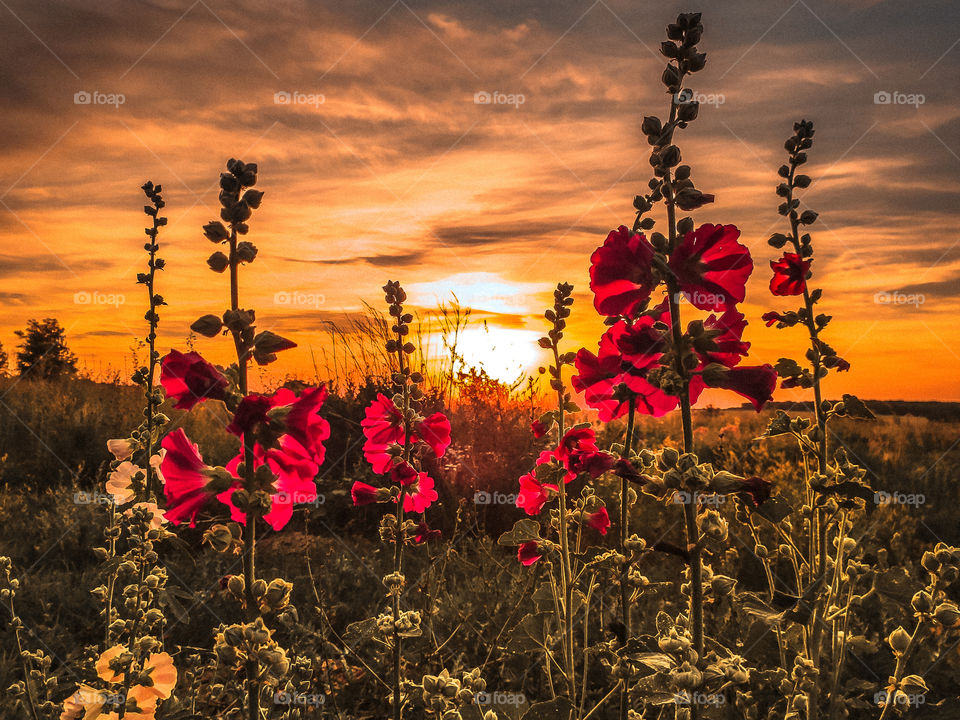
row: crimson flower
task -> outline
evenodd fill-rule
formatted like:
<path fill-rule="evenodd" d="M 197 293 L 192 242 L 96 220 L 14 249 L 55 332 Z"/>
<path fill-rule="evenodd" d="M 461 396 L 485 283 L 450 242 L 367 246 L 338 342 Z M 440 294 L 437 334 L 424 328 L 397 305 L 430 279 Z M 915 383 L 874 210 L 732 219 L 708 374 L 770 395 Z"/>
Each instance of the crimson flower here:
<path fill-rule="evenodd" d="M 367 439 L 363 448 L 365 457 L 376 473 L 383 474 L 389 471 L 397 458 L 389 452 L 390 446 L 404 443 L 405 433 L 402 412 L 391 399 L 381 393 L 373 403 L 366 409 L 365 418 L 360 424 Z M 450 443 L 450 422 L 443 413 L 438 412 L 419 421 L 412 430 L 410 441 L 415 442 L 421 441 L 429 445 L 437 457 L 442 457 Z"/>
<path fill-rule="evenodd" d="M 247 433 L 251 433 L 260 424 L 266 424 L 268 420 L 267 413 L 274 405 L 271 397 L 260 394 L 250 394 L 241 399 L 230 423 L 226 426 L 227 431 L 239 437 Z"/>
<path fill-rule="evenodd" d="M 717 333 L 712 340 L 713 348 L 699 353 L 702 362 L 706 364 L 712 362 L 721 364 L 729 368 L 735 367 L 748 352 L 751 343 L 742 341 L 742 336 L 747 323 L 743 314 L 731 307 L 718 317 L 712 313 L 704 322 L 704 329 L 712 333 Z"/>
<path fill-rule="evenodd" d="M 296 440 L 318 466 L 323 464 L 325 457 L 325 448 L 323 444 L 330 436 L 330 427 L 328 421 L 320 416 L 319 412 L 329 394 L 324 384 L 314 387 L 304 389 L 299 396 L 289 389 L 283 388 L 277 391 L 274 396 L 274 406 L 288 406 L 284 422 L 285 429 L 288 436 Z"/>
<path fill-rule="evenodd" d="M 770 498 L 772 487 L 772 482 L 755 476 L 745 479 L 738 494 L 742 499 L 749 500 L 754 506 L 758 506 Z"/>
<path fill-rule="evenodd" d="M 607 316 L 630 315 L 647 300 L 656 284 L 652 263 L 655 250 L 643 234 L 633 233 L 623 225 L 616 230 L 610 232 L 605 241 L 591 256 L 590 287 L 594 294 L 594 305 L 599 313 Z"/>
<path fill-rule="evenodd" d="M 355 481 L 351 489 L 351 495 L 355 506 L 367 505 L 376 502 L 378 497 L 378 489 L 375 487 L 360 481 Z"/>
<path fill-rule="evenodd" d="M 195 526 L 196 516 L 212 496 L 207 487 L 209 477 L 207 473 L 208 467 L 201 457 L 197 446 L 190 441 L 182 429 L 177 429 L 163 438 L 160 446 L 166 450 L 160 469 L 164 482 L 164 491 L 168 507 L 164 512 L 164 517 L 173 524 L 177 525 L 189 519 L 191 528 Z"/>
<path fill-rule="evenodd" d="M 585 451 L 575 451 L 570 454 L 566 464 L 570 472 L 567 477 L 568 481 L 581 473 L 588 473 L 594 478 L 598 478 L 613 467 L 615 459 L 611 454 L 601 451 L 587 450 Z"/>
<path fill-rule="evenodd" d="M 763 314 L 761 318 L 765 323 L 768 328 L 778 322 L 786 322 L 786 317 L 779 313 L 774 311 L 770 311 Z"/>
<path fill-rule="evenodd" d="M 198 353 L 194 351 L 184 354 L 174 349 L 161 360 L 161 383 L 167 395 L 175 401 L 174 407 L 178 409 L 189 410 L 202 401 L 208 399 L 224 400 L 228 381 L 213 365 L 209 363 Z"/>
<path fill-rule="evenodd" d="M 606 507 L 602 506 L 598 511 L 591 513 L 586 513 L 585 518 L 588 526 L 597 531 L 602 535 L 606 535 L 607 531 L 611 525 L 611 522 Z"/>
<path fill-rule="evenodd" d="M 748 249 L 737 241 L 741 232 L 733 225 L 705 224 L 685 235 L 669 258 L 669 266 L 677 279 L 680 290 L 690 303 L 702 310 L 718 311 L 727 309 L 744 300 L 746 282 L 753 269 L 753 263 Z"/>
<path fill-rule="evenodd" d="M 804 260 L 797 253 L 786 253 L 778 260 L 769 262 L 774 272 L 770 282 L 770 290 L 772 294 L 779 296 L 789 296 L 802 294 L 806 288 L 806 281 L 813 259 Z"/>
<path fill-rule="evenodd" d="M 317 498 L 315 479 L 318 468 L 311 455 L 298 441 L 290 436 L 282 436 L 280 447 L 265 449 L 258 444 L 254 445 L 254 469 L 266 464 L 276 478 L 274 491 L 271 495 L 271 508 L 262 518 L 276 531 L 281 530 L 291 520 L 294 504 L 315 502 Z M 231 519 L 242 524 L 246 524 L 246 513 L 235 506 L 232 498 L 234 491 L 242 487 L 238 471 L 243 455 L 242 450 L 226 467 L 227 471 L 238 480 L 233 486 L 217 495 L 218 499 L 230 508 Z"/>
<path fill-rule="evenodd" d="M 762 366 L 736 367 L 722 374 L 719 379 L 713 382 L 711 386 L 729 389 L 747 398 L 758 412 L 762 409 L 765 403 L 772 400 L 772 395 L 779 377 L 771 365 L 767 364 Z"/>
<path fill-rule="evenodd" d="M 542 558 L 543 554 L 540 552 L 538 543 L 535 541 L 529 541 L 520 545 L 518 549 L 518 560 L 525 566 L 530 566 Z"/>
<path fill-rule="evenodd" d="M 538 420 L 532 422 L 530 427 L 533 434 L 536 439 L 542 438 L 550 429 L 546 424 Z"/>
<path fill-rule="evenodd" d="M 431 529 L 425 521 L 422 521 L 417 525 L 414 537 L 414 541 L 417 543 L 431 542 L 440 538 L 442 534 L 439 529 Z"/>
<path fill-rule="evenodd" d="M 544 505 L 549 498 L 548 490 L 558 491 L 558 486 L 554 484 L 542 483 L 536 478 L 536 467 L 534 470 L 520 477 L 519 481 L 520 487 L 515 503 L 517 507 L 521 508 L 529 515 L 535 515 L 540 513 Z M 536 466 L 550 463 L 554 458 L 554 453 L 550 451 L 542 451 L 536 462 Z"/>
<path fill-rule="evenodd" d="M 412 483 L 403 483 L 407 487 L 407 491 L 404 495 L 403 506 L 404 512 L 411 512 L 422 513 L 426 511 L 432 503 L 438 499 L 438 494 L 434 488 L 435 484 L 433 479 L 426 472 L 421 472 L 417 474 Z"/>

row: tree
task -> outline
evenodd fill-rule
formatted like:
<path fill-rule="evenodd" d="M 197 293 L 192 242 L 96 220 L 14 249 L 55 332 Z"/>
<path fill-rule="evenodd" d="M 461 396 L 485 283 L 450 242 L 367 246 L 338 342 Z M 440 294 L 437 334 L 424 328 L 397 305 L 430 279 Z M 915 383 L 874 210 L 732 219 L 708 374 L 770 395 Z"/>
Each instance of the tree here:
<path fill-rule="evenodd" d="M 16 335 L 21 339 L 17 356 L 17 368 L 22 377 L 49 379 L 64 376 L 74 376 L 77 372 L 77 357 L 67 348 L 65 331 L 55 318 L 46 318 L 41 321 L 30 319 L 26 329 L 22 331 L 16 331 Z"/>
<path fill-rule="evenodd" d="M 5 375 L 8 363 L 8 355 L 3 346 L 0 342 L 0 377 Z"/>

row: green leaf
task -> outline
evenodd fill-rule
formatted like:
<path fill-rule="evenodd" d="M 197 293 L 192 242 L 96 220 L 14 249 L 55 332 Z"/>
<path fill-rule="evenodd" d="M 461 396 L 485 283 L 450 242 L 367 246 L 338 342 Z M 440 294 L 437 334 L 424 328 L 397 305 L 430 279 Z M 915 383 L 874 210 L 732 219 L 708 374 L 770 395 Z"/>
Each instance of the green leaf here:
<path fill-rule="evenodd" d="M 517 521 L 511 530 L 502 534 L 498 540 L 498 544 L 506 546 L 518 546 L 526 542 L 542 539 L 539 534 L 540 526 L 537 521 L 529 518 L 524 518 Z"/>

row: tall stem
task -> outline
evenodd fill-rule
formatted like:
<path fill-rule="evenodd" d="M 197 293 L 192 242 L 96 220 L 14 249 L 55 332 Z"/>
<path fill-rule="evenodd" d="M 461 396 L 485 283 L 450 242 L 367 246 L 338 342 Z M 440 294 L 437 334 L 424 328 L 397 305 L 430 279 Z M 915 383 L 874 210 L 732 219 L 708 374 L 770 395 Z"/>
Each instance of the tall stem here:
<path fill-rule="evenodd" d="M 401 720 L 402 709 L 401 694 L 401 672 L 402 656 L 401 637 L 399 633 L 400 611 L 400 588 L 395 586 L 393 596 L 392 609 L 394 624 L 394 639 L 393 705 L 393 720 Z M 396 338 L 399 375 L 403 377 L 403 405 L 404 429 L 403 462 L 409 462 L 412 448 L 409 416 L 410 404 L 410 390 L 405 373 L 404 342 L 403 336 L 398 333 Z M 404 502 L 407 488 L 402 485 L 397 499 L 394 559 L 394 572 L 396 576 L 402 573 L 402 555 L 404 540 Z"/>
<path fill-rule="evenodd" d="M 244 534 L 244 568 L 246 618 L 247 622 L 253 622 L 259 615 L 258 605 L 253 589 L 256 582 L 256 524 L 259 517 L 259 512 L 248 507 L 246 527 Z M 259 663 L 256 657 L 250 656 L 246 662 L 247 682 L 247 700 L 249 720 L 259 720 L 260 712 Z M 229 242 L 230 253 L 229 257 L 231 310 L 235 311 L 239 310 L 239 259 L 237 255 L 237 231 L 232 227 Z M 238 361 L 238 384 L 241 395 L 246 396 L 248 392 L 248 359 L 240 333 L 234 330 L 232 334 Z M 246 434 L 242 436 L 244 464 L 244 485 L 246 490 L 251 493 L 254 489 L 254 454 L 253 447 Z"/>
<path fill-rule="evenodd" d="M 565 488 L 566 478 L 561 476 L 558 483 L 559 503 L 559 530 L 562 560 L 561 578 L 564 601 L 563 605 L 565 674 L 568 686 L 569 698 L 572 706 L 576 706 L 576 691 L 574 653 L 573 612 L 572 608 L 573 596 L 573 584 L 568 533 L 568 519 Z M 557 340 L 553 344 L 554 363 L 557 369 L 558 427 L 558 438 L 562 439 L 564 435 L 564 410 L 565 402 L 561 378 L 563 366 L 560 359 Z"/>
<path fill-rule="evenodd" d="M 631 592 L 628 582 L 630 565 L 627 559 L 626 541 L 629 536 L 629 508 L 628 504 L 629 490 L 629 484 L 627 478 L 621 478 L 620 497 L 620 521 L 619 552 L 625 558 L 620 580 L 621 601 L 624 629 L 624 636 L 628 641 L 631 636 Z M 636 405 L 636 397 L 631 395 L 629 402 L 627 426 L 622 457 L 628 460 L 632 451 Z M 629 691 L 628 684 L 624 682 L 621 688 L 620 701 L 620 720 L 627 720 L 629 709 Z"/>

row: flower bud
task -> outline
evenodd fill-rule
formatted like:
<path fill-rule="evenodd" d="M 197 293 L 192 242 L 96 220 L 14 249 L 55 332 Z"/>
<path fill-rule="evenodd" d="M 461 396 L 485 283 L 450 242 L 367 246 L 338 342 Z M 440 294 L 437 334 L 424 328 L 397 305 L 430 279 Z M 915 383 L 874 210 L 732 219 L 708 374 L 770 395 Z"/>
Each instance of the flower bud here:
<path fill-rule="evenodd" d="M 901 627 L 899 627 L 888 636 L 887 641 L 893 651 L 897 654 L 903 654 L 906 650 L 910 643 L 910 635 Z"/>

